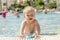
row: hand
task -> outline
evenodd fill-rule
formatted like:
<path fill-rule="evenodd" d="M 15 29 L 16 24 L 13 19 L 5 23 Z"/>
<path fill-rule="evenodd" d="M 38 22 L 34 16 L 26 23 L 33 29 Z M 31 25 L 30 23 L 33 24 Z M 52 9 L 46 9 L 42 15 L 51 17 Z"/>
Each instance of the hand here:
<path fill-rule="evenodd" d="M 37 38 L 40 39 L 41 38 L 40 35 L 37 35 Z"/>
<path fill-rule="evenodd" d="M 25 38 L 25 35 L 21 35 L 20 38 Z"/>

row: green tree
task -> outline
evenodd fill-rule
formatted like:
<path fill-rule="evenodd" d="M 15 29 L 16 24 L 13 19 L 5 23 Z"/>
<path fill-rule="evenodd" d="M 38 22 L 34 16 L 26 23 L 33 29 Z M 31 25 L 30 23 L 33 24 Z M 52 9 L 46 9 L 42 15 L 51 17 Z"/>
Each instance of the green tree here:
<path fill-rule="evenodd" d="M 44 5 L 44 4 L 43 0 L 35 0 L 34 4 L 32 5 L 36 6 L 40 5 Z"/>
<path fill-rule="evenodd" d="M 50 9 L 55 8 L 57 7 L 56 2 L 52 2 L 54 3 L 48 3 L 48 8 L 52 8 Z"/>

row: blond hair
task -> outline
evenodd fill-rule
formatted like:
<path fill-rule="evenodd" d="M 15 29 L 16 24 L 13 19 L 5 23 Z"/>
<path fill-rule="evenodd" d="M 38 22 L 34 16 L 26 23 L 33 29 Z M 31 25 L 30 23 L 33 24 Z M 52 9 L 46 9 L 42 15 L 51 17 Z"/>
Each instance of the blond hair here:
<path fill-rule="evenodd" d="M 29 6 L 28 6 L 24 8 L 23 13 L 24 14 L 30 11 L 33 11 L 35 14 L 35 11 L 33 7 Z"/>

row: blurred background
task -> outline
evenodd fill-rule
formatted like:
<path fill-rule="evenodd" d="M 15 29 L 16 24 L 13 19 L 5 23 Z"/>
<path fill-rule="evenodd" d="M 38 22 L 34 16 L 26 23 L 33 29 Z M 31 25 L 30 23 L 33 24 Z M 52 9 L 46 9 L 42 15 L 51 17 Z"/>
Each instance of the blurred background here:
<path fill-rule="evenodd" d="M 34 8 L 34 9 L 36 13 L 36 15 L 35 16 L 38 21 L 39 24 L 41 29 L 41 35 L 53 35 L 60 34 L 60 0 L 0 0 L 0 32 L 0 36 L 19 36 L 19 32 L 21 24 L 21 23 L 24 19 L 23 11 L 24 7 L 29 6 L 35 7 Z M 6 17 L 5 20 L 2 16 L 2 13 L 1 12 L 4 8 L 5 9 L 7 13 L 6 12 Z M 18 11 L 17 12 L 17 10 L 18 10 Z M 17 14 L 19 15 L 16 15 Z"/>

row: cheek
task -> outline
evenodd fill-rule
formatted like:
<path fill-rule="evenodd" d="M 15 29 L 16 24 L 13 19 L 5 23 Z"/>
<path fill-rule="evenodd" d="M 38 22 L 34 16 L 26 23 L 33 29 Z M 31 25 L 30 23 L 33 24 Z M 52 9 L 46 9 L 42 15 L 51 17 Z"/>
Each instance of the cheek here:
<path fill-rule="evenodd" d="M 27 18 L 29 17 L 25 16 L 23 17 Z"/>
<path fill-rule="evenodd" d="M 34 18 L 36 16 L 31 16 Z"/>

